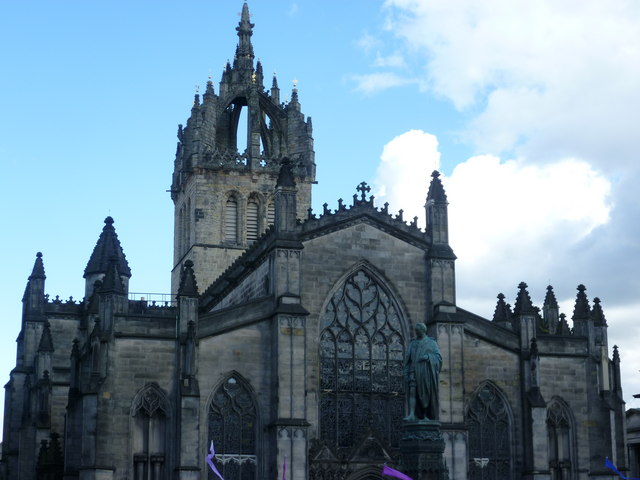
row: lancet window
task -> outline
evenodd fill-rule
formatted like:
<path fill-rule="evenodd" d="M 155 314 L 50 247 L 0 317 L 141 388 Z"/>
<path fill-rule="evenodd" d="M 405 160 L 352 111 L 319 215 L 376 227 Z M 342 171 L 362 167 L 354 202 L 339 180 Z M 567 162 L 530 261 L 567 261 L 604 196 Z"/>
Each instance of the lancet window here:
<path fill-rule="evenodd" d="M 547 412 L 547 428 L 549 444 L 549 466 L 552 480 L 568 480 L 574 478 L 573 457 L 573 432 L 572 427 L 571 414 L 567 406 L 559 400 L 555 399 L 549 404 Z"/>
<path fill-rule="evenodd" d="M 484 384 L 475 394 L 470 403 L 466 416 L 469 439 L 469 480 L 509 480 L 513 478 L 512 471 L 512 462 L 511 439 L 512 422 L 509 407 L 497 389 L 492 384 Z"/>
<path fill-rule="evenodd" d="M 149 386 L 139 394 L 134 402 L 132 413 L 133 419 L 132 427 L 133 467 L 133 480 L 163 480 L 166 476 L 168 459 L 167 454 L 169 408 L 167 400 L 157 387 Z"/>
<path fill-rule="evenodd" d="M 322 441 L 338 454 L 347 454 L 369 434 L 373 434 L 389 450 L 397 448 L 399 443 L 399 429 L 404 411 L 404 388 L 402 374 L 402 365 L 404 354 L 404 340 L 400 310 L 388 291 L 370 274 L 364 270 L 359 270 L 350 276 L 331 298 L 321 319 L 320 354 L 320 436 Z"/>
<path fill-rule="evenodd" d="M 214 460 L 219 471 L 226 480 L 253 480 L 257 478 L 257 410 L 249 391 L 242 381 L 234 376 L 230 376 L 216 391 L 210 406 L 208 420 L 209 439 L 213 441 L 216 452 Z M 218 480 L 216 476 L 209 470 L 209 480 Z"/>

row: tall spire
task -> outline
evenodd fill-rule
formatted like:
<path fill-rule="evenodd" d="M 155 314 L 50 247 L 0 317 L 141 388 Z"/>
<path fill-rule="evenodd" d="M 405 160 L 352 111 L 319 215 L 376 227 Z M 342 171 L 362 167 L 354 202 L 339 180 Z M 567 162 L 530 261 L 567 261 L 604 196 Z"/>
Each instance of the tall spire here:
<path fill-rule="evenodd" d="M 237 60 L 237 66 L 241 68 L 247 68 L 252 69 L 254 56 L 253 47 L 251 41 L 251 37 L 253 33 L 254 24 L 250 23 L 250 15 L 247 3 L 245 2 L 242 9 L 240 22 L 236 28 L 239 39 L 236 51 L 236 59 L 234 59 L 234 64 Z"/>

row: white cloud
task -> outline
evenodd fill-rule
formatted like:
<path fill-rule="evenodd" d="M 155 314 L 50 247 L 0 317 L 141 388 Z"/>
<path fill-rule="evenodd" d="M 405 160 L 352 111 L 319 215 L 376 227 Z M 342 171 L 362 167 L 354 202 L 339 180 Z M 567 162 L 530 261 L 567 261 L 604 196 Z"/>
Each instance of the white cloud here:
<path fill-rule="evenodd" d="M 396 52 L 387 56 L 384 56 L 377 52 L 376 57 L 374 61 L 373 66 L 383 68 L 402 68 L 406 66 L 406 63 L 404 58 L 400 53 Z"/>
<path fill-rule="evenodd" d="M 374 36 L 367 33 L 364 33 L 356 42 L 357 46 L 362 49 L 365 53 L 369 53 L 373 50 L 379 47 L 381 43 L 379 39 Z"/>
<path fill-rule="evenodd" d="M 439 168 L 440 162 L 440 156 L 437 139 L 434 135 L 418 130 L 412 130 L 395 138 L 386 144 L 381 155 L 381 161 L 377 168 L 374 182 L 374 192 L 377 204 L 381 205 L 385 202 L 390 202 L 389 211 L 395 213 L 403 207 L 405 221 L 417 216 L 424 219 L 424 211 L 422 207 L 424 205 L 431 172 Z"/>
<path fill-rule="evenodd" d="M 349 78 L 355 83 L 355 90 L 367 94 L 373 94 L 389 88 L 401 86 L 416 83 L 416 80 L 398 75 L 390 72 L 382 72 L 380 73 L 376 73 L 361 75 L 354 75 Z"/>
<path fill-rule="evenodd" d="M 503 162 L 496 156 L 486 155 L 473 157 L 457 165 L 450 177 L 442 177 L 449 200 L 449 225 L 451 242 L 457 257 L 460 306 L 473 309 L 479 306 L 476 302 L 481 298 L 485 305 L 478 313 L 489 316 L 495 294 L 511 287 L 515 290 L 517 283 L 524 280 L 543 289 L 551 279 L 565 280 L 565 269 L 573 251 L 598 228 L 609 221 L 611 209 L 610 201 L 611 185 L 605 177 L 585 162 L 574 159 L 567 159 L 543 165 L 531 165 L 513 160 Z M 439 166 L 438 138 L 422 131 L 413 130 L 395 138 L 385 145 L 374 181 L 378 203 L 389 202 L 391 212 L 403 208 L 407 220 L 417 215 L 424 226 L 424 204 L 431 172 Z"/>
<path fill-rule="evenodd" d="M 468 136 L 484 151 L 498 152 L 525 143 L 536 157 L 569 154 L 596 161 L 607 151 L 615 155 L 606 162 L 628 163 L 630 153 L 637 151 L 639 139 L 635 127 L 640 120 L 640 24 L 640 4 L 627 0 L 614 0 L 604 3 L 598 0 L 561 2 L 542 0 L 534 2 L 503 0 L 474 1 L 387 0 L 386 5 L 391 30 L 403 40 L 417 62 L 425 66 L 426 80 L 432 91 L 449 99 L 461 110 L 479 109 L 479 115 L 470 125 Z"/>

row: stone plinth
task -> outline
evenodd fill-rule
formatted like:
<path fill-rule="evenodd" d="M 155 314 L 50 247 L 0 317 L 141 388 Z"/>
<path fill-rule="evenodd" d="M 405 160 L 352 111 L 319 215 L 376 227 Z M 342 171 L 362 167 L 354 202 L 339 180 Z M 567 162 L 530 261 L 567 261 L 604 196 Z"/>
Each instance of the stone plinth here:
<path fill-rule="evenodd" d="M 443 453 L 445 448 L 445 444 L 440 431 L 440 423 L 432 420 L 420 420 L 418 421 L 404 421 L 402 427 L 402 435 L 400 443 L 401 461 L 400 470 L 414 480 L 448 480 L 448 470 L 444 462 Z"/>

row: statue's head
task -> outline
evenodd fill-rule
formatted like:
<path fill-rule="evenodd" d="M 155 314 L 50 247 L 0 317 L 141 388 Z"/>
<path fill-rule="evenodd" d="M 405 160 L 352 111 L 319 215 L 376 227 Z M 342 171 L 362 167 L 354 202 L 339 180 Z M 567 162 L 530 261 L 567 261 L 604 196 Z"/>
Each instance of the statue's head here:
<path fill-rule="evenodd" d="M 421 322 L 417 322 L 414 327 L 416 335 L 418 338 L 422 338 L 426 335 L 427 329 L 425 324 Z"/>

